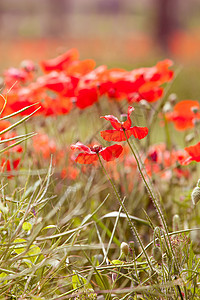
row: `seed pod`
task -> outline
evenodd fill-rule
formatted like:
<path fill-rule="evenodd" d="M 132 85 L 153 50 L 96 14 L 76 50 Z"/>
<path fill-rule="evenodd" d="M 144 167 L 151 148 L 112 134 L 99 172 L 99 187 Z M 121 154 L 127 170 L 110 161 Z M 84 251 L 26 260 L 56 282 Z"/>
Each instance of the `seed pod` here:
<path fill-rule="evenodd" d="M 173 106 L 176 102 L 177 100 L 177 95 L 174 93 L 173 93 L 169 95 L 168 100 Z"/>
<path fill-rule="evenodd" d="M 195 205 L 199 202 L 200 198 L 200 186 L 199 188 L 198 186 L 194 188 L 191 194 L 191 197 L 193 205 Z"/>
<path fill-rule="evenodd" d="M 151 108 L 151 107 L 147 101 L 143 99 L 141 100 L 140 100 L 139 104 L 144 108 L 148 110 L 152 109 Z"/>
<path fill-rule="evenodd" d="M 174 231 L 180 230 L 180 218 L 178 214 L 175 214 L 173 217 L 172 224 L 173 228 L 173 232 Z"/>
<path fill-rule="evenodd" d="M 128 255 L 129 249 L 129 245 L 127 243 L 123 242 L 122 242 L 120 247 L 121 251 L 121 253 L 123 253 L 126 257 Z"/>
<path fill-rule="evenodd" d="M 195 137 L 196 136 L 192 133 L 190 134 L 188 134 L 185 138 L 185 142 L 188 143 L 192 141 Z"/>
<path fill-rule="evenodd" d="M 172 111 L 172 106 L 170 102 L 166 102 L 166 104 L 164 106 L 162 111 L 164 112 L 162 113 L 166 113 Z"/>

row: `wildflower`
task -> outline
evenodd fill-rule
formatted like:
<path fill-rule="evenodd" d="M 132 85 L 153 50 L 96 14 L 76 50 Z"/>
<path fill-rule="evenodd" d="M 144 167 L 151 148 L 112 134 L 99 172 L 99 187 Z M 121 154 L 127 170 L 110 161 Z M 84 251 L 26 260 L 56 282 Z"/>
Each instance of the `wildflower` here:
<path fill-rule="evenodd" d="M 196 145 L 190 146 L 185 148 L 185 150 L 189 155 L 189 157 L 184 160 L 183 160 L 179 162 L 183 165 L 187 165 L 192 161 L 200 162 L 200 143 L 199 141 Z"/>
<path fill-rule="evenodd" d="M 20 65 L 21 68 L 25 70 L 25 71 L 29 73 L 31 72 L 35 72 L 37 69 L 37 68 L 34 62 L 30 60 L 23 60 Z"/>
<path fill-rule="evenodd" d="M 85 59 L 87 60 L 79 61 L 75 61 L 71 62 L 71 63 L 68 67 L 66 71 L 69 76 L 80 75 L 84 75 L 92 71 L 94 68 L 96 64 L 94 60 L 92 59 Z"/>
<path fill-rule="evenodd" d="M 39 62 L 44 72 L 47 73 L 53 71 L 61 71 L 65 70 L 68 65 L 73 61 L 78 59 L 79 58 L 79 54 L 77 49 L 70 49 L 70 50 L 60 55 L 55 58 L 48 60 Z"/>
<path fill-rule="evenodd" d="M 114 130 L 106 130 L 101 132 L 101 135 L 105 140 L 110 141 L 126 141 L 126 137 L 128 139 L 132 134 L 135 138 L 142 139 L 148 134 L 148 128 L 146 127 L 139 127 L 135 126 L 131 127 L 131 121 L 130 116 L 134 108 L 130 106 L 128 107 L 127 120 L 124 122 L 120 122 L 115 116 L 111 115 L 102 116 L 101 118 L 103 118 L 109 121 L 110 121 L 111 125 L 113 126 Z"/>
<path fill-rule="evenodd" d="M 98 97 L 97 88 L 95 87 L 88 87 L 90 88 L 85 88 L 78 90 L 78 94 L 76 100 L 76 106 L 80 108 L 80 109 L 84 109 L 89 106 L 93 105 L 94 103 L 98 101 Z"/>
<path fill-rule="evenodd" d="M 54 140 L 49 138 L 48 135 L 44 134 L 38 134 L 37 136 L 33 137 L 33 146 L 34 150 L 38 153 L 41 153 L 44 159 L 48 159 L 50 156 L 52 154 L 56 152 L 56 144 Z"/>
<path fill-rule="evenodd" d="M 75 161 L 81 164 L 90 164 L 98 160 L 100 155 L 104 160 L 108 161 L 111 161 L 119 157 L 119 156 L 122 152 L 123 149 L 121 145 L 117 145 L 117 144 L 107 147 L 103 147 L 100 145 L 96 145 L 89 147 L 79 142 L 78 141 L 75 145 L 71 145 L 71 149 L 74 150 L 78 150 L 83 151 L 76 157 Z"/>
<path fill-rule="evenodd" d="M 71 78 L 67 76 L 66 75 L 64 72 L 60 72 L 54 71 L 50 73 L 49 74 L 38 77 L 36 82 L 40 88 L 45 88 L 55 92 L 58 93 L 65 95 L 72 86 Z"/>
<path fill-rule="evenodd" d="M 20 83 L 25 83 L 30 79 L 31 79 L 28 73 L 23 69 L 19 69 L 11 67 L 12 68 L 6 69 L 4 73 L 4 77 L 5 85 L 9 88 L 15 85 L 15 89 Z M 17 81 L 17 85 L 16 83 Z"/>
<path fill-rule="evenodd" d="M 179 162 L 183 160 L 187 157 L 185 152 L 182 150 L 171 149 L 171 151 L 167 150 L 166 145 L 161 143 L 162 144 L 153 145 L 148 149 L 147 155 L 144 161 L 145 166 L 147 174 L 151 177 L 152 176 L 159 173 L 159 177 L 167 180 L 171 179 L 173 174 L 178 178 L 185 177 L 183 178 L 188 178 L 189 174 L 188 170 L 182 168 L 177 162 L 178 161 Z"/>
<path fill-rule="evenodd" d="M 199 103 L 198 101 L 190 100 L 185 100 L 181 101 L 174 106 L 174 110 L 171 112 L 166 113 L 166 119 L 171 122 L 173 122 L 176 129 L 179 130 L 183 130 L 187 129 L 192 128 L 194 127 L 194 123 L 195 119 L 200 119 L 200 113 L 198 112 L 199 106 L 200 108 Z M 196 108 L 196 110 L 193 109 Z"/>
<path fill-rule="evenodd" d="M 20 158 L 16 159 L 12 161 L 8 160 L 10 159 L 2 158 L 0 165 L 1 167 L 1 172 L 8 172 L 8 174 L 11 174 L 6 178 L 10 179 L 13 178 L 12 172 L 13 170 L 17 170 L 20 163 Z"/>

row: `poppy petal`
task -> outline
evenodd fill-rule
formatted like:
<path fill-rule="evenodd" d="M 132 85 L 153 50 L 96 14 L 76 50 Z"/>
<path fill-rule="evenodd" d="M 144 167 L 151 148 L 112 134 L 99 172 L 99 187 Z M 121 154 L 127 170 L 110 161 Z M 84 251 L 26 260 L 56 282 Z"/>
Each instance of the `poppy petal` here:
<path fill-rule="evenodd" d="M 97 154 L 81 153 L 76 157 L 75 161 L 81 164 L 89 164 L 93 163 L 93 162 L 98 160 L 98 158 Z"/>
<path fill-rule="evenodd" d="M 85 109 L 85 108 L 90 106 L 94 104 L 94 103 L 98 101 L 98 95 L 97 88 L 95 87 L 91 88 L 84 88 L 78 91 L 77 100 L 75 105 L 81 109 Z"/>
<path fill-rule="evenodd" d="M 198 110 L 199 108 L 199 102 L 195 100 L 183 100 L 179 102 L 174 106 L 174 110 L 172 112 L 166 113 L 166 117 L 168 121 L 174 122 L 174 125 L 177 130 L 183 130 L 191 128 L 195 127 L 194 126 L 194 119 L 200 119 L 200 112 L 194 113 L 192 109 L 193 107 L 197 107 Z"/>
<path fill-rule="evenodd" d="M 193 146 L 187 147 L 185 149 L 191 157 L 191 160 L 196 160 L 194 161 L 200 162 L 200 142 L 198 143 L 197 144 Z"/>
<path fill-rule="evenodd" d="M 123 150 L 122 146 L 115 144 L 117 145 L 113 145 L 109 147 L 107 147 L 100 151 L 99 153 L 102 157 L 104 160 L 109 161 L 114 160 L 114 159 L 119 157 Z"/>
<path fill-rule="evenodd" d="M 75 144 L 71 145 L 71 149 L 74 150 L 79 150 L 83 151 L 87 153 L 93 153 L 89 147 L 79 142 L 78 142 Z"/>
<path fill-rule="evenodd" d="M 131 121 L 130 116 L 131 114 L 134 110 L 135 109 L 131 106 L 128 107 L 127 120 L 123 123 L 123 127 L 126 129 L 129 129 L 131 126 Z"/>
<path fill-rule="evenodd" d="M 107 141 L 116 141 L 120 142 L 121 141 L 125 141 L 126 139 L 126 138 L 123 131 L 121 130 L 122 131 L 116 130 L 104 130 L 106 131 L 101 131 L 100 133 L 103 139 L 105 139 Z"/>
<path fill-rule="evenodd" d="M 148 128 L 146 127 L 139 127 L 135 126 L 131 128 L 130 129 L 132 133 L 132 134 L 135 138 L 142 139 L 147 136 L 148 132 Z"/>
<path fill-rule="evenodd" d="M 104 118 L 106 120 L 110 121 L 110 122 L 114 129 L 115 128 L 117 130 L 121 129 L 122 127 L 121 123 L 119 121 L 115 116 L 111 115 L 105 115 L 107 116 L 102 116 L 99 118 Z"/>
<path fill-rule="evenodd" d="M 43 61 L 40 62 L 40 65 L 44 72 L 47 73 L 53 71 L 62 71 L 73 61 L 78 59 L 79 58 L 79 54 L 78 50 L 74 48 L 75 49 L 70 49 L 70 50 L 60 55 L 55 58 Z"/>

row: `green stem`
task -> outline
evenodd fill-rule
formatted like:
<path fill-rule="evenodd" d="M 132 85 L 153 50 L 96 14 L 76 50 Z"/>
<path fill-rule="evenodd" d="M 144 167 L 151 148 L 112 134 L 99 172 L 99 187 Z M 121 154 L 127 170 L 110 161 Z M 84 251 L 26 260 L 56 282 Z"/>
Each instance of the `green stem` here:
<path fill-rule="evenodd" d="M 149 258 L 145 250 L 144 246 L 142 242 L 135 226 L 131 220 L 129 215 L 124 205 L 123 201 L 122 201 L 118 191 L 117 190 L 113 182 L 105 168 L 103 164 L 99 155 L 97 153 L 100 162 L 101 168 L 102 166 L 103 171 L 108 179 L 111 185 L 118 200 L 126 215 L 129 223 L 130 227 L 134 233 L 140 245 L 148 263 L 149 267 L 150 268 L 153 273 L 154 271 Z"/>
<path fill-rule="evenodd" d="M 170 137 L 169 126 L 166 116 L 164 114 L 164 118 L 165 130 L 166 140 L 167 148 L 170 149 L 172 148 L 171 139 Z"/>

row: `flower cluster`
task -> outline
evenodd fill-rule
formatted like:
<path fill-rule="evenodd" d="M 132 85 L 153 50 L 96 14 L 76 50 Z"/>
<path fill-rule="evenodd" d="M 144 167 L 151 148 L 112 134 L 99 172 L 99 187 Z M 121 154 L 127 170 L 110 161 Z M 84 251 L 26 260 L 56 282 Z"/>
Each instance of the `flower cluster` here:
<path fill-rule="evenodd" d="M 105 140 L 110 141 L 116 141 L 120 142 L 130 138 L 132 134 L 136 138 L 141 139 L 145 137 L 148 133 L 148 129 L 145 127 L 139 127 L 135 126 L 131 127 L 132 122 L 131 121 L 130 116 L 134 108 L 129 105 L 127 116 L 126 115 L 127 120 L 121 123 L 119 121 L 116 117 L 112 115 L 108 115 L 100 117 L 110 121 L 111 124 L 114 128 L 114 130 L 110 130 L 102 131 L 101 135 Z M 110 146 L 105 148 L 100 145 L 96 145 L 88 147 L 79 142 L 74 145 L 70 146 L 72 150 L 79 150 L 84 151 L 78 155 L 75 160 L 79 163 L 84 164 L 89 164 L 97 160 L 101 156 L 105 161 L 111 161 L 115 158 L 119 157 L 123 150 L 122 146 L 117 144 Z"/>
<path fill-rule="evenodd" d="M 40 62 L 40 67 L 44 74 L 37 77 L 37 69 L 35 65 L 32 61 L 23 61 L 20 68 L 10 68 L 3 73 L 5 85 L 3 93 L 7 98 L 7 105 L 4 114 L 8 114 L 27 106 L 35 103 L 39 103 L 40 109 L 36 114 L 42 114 L 46 116 L 65 114 L 69 113 L 74 106 L 80 109 L 84 109 L 99 101 L 100 97 L 104 95 L 109 99 L 117 101 L 124 99 L 130 102 L 137 102 L 144 99 L 150 102 L 156 101 L 163 95 L 163 89 L 162 84 L 173 79 L 173 71 L 168 68 L 173 64 L 170 60 L 161 61 L 153 67 L 136 69 L 131 71 L 127 71 L 122 69 L 109 69 L 104 65 L 97 67 L 95 61 L 91 59 L 80 60 L 77 49 L 72 49 L 55 58 L 48 60 L 44 60 Z M 30 113 L 30 110 L 23 113 Z"/>

